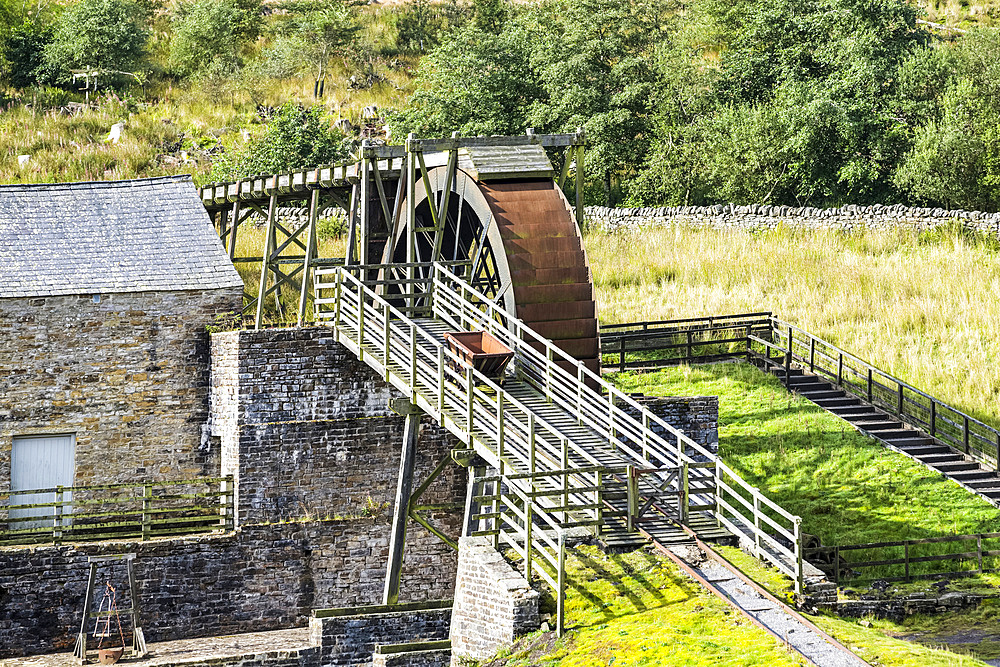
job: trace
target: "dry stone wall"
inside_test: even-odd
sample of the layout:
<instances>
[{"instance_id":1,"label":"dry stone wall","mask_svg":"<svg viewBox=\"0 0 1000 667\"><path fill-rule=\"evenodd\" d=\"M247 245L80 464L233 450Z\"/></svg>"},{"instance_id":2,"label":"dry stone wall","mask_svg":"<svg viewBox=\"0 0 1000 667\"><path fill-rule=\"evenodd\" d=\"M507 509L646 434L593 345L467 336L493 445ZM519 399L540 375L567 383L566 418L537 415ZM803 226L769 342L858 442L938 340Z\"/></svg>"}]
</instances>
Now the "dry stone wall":
<instances>
[{"instance_id":1,"label":"dry stone wall","mask_svg":"<svg viewBox=\"0 0 1000 667\"><path fill-rule=\"evenodd\" d=\"M350 667L372 664L376 645L446 640L449 634L452 612L451 608L396 612L359 614L324 618L313 618L310 623L314 643L322 646L320 659L323 666Z\"/></svg>"},{"instance_id":2,"label":"dry stone wall","mask_svg":"<svg viewBox=\"0 0 1000 667\"><path fill-rule=\"evenodd\" d=\"M202 432L208 414L209 338L206 329L217 314L241 307L241 290L232 288L215 290L102 294L96 303L94 295L23 298L0 298L0 493L9 489L12 440L17 435L76 434L75 483L81 485L185 478L218 474L219 458Z\"/></svg>"},{"instance_id":3,"label":"dry stone wall","mask_svg":"<svg viewBox=\"0 0 1000 667\"><path fill-rule=\"evenodd\" d=\"M739 206L734 204L703 206L691 206L627 208L586 207L586 218L591 229L610 231L640 227L663 227L682 225L718 229L764 230L784 226L812 229L833 229L847 231L870 229L874 230L903 228L923 231L949 225L959 224L969 229L989 234L1000 235L1000 212L993 213L935 208L914 208L901 205L847 206L829 209L762 205Z\"/></svg>"}]
</instances>

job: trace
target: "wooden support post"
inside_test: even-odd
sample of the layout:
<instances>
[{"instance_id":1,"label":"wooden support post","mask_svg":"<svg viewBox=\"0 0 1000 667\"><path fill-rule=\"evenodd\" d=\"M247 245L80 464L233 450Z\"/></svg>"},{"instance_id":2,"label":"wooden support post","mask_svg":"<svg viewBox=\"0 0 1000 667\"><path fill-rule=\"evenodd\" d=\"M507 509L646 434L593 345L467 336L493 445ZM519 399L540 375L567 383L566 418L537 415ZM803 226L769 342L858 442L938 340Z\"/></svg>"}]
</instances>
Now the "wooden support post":
<instances>
[{"instance_id":1,"label":"wooden support post","mask_svg":"<svg viewBox=\"0 0 1000 667\"><path fill-rule=\"evenodd\" d=\"M565 583L566 538L564 530L560 530L558 537L558 563L557 586L557 608L556 631L557 637L561 637L564 633L565 629Z\"/></svg>"},{"instance_id":2,"label":"wooden support post","mask_svg":"<svg viewBox=\"0 0 1000 667\"><path fill-rule=\"evenodd\" d=\"M629 533L634 532L636 515L638 507L637 478L635 466L628 465L626 469L627 516L626 517L626 528Z\"/></svg>"},{"instance_id":3,"label":"wooden support post","mask_svg":"<svg viewBox=\"0 0 1000 667\"><path fill-rule=\"evenodd\" d=\"M133 566L134 556L126 559L127 573L129 585L133 634L132 658L141 658L147 655L148 651L139 613L139 591L136 580Z\"/></svg>"},{"instance_id":4,"label":"wooden support post","mask_svg":"<svg viewBox=\"0 0 1000 667\"><path fill-rule=\"evenodd\" d=\"M310 273L312 266L312 262L317 256L317 235L316 228L318 215L319 195L319 190L313 190L311 196L306 249L303 262L302 280L298 313L297 325L301 327L304 322L307 299L310 287Z\"/></svg>"},{"instance_id":5,"label":"wooden support post","mask_svg":"<svg viewBox=\"0 0 1000 667\"><path fill-rule=\"evenodd\" d=\"M90 562L90 567L87 586L85 593L83 615L74 650L74 658L82 665L86 664L87 636L87 622L93 600L93 591L96 578L97 562ZM133 607L135 602L133 598Z\"/></svg>"},{"instance_id":6,"label":"wooden support post","mask_svg":"<svg viewBox=\"0 0 1000 667\"><path fill-rule=\"evenodd\" d=\"M360 196L359 203L359 251L360 263L366 265L372 263L369 251L370 244L371 212L371 178L370 159L367 154L367 140L363 140L360 152L361 159L358 164L359 172L359 192ZM363 281L368 279L368 270L363 270L360 277Z\"/></svg>"},{"instance_id":7,"label":"wooden support post","mask_svg":"<svg viewBox=\"0 0 1000 667\"><path fill-rule=\"evenodd\" d=\"M682 524L686 525L689 523L690 505L689 465L687 461L681 463L681 470L679 483L681 494L680 492L681 505L679 514L679 518Z\"/></svg>"},{"instance_id":8,"label":"wooden support post","mask_svg":"<svg viewBox=\"0 0 1000 667\"><path fill-rule=\"evenodd\" d=\"M472 518L477 512L476 494L477 479L480 475L478 473L479 467L472 465L468 467L468 480L464 511L465 511L461 536L466 537L471 535L476 529L476 521ZM485 483L479 483L483 488L482 490L485 495Z\"/></svg>"},{"instance_id":9,"label":"wooden support post","mask_svg":"<svg viewBox=\"0 0 1000 667\"><path fill-rule=\"evenodd\" d=\"M255 329L260 330L263 322L264 304L272 263L277 263L278 256L271 257L272 248L277 246L275 237L276 229L277 194L272 192L269 203L266 234L264 248L262 252L261 271L257 302L257 309L255 319ZM280 303L280 287L276 292L276 298Z\"/></svg>"},{"instance_id":10,"label":"wooden support post","mask_svg":"<svg viewBox=\"0 0 1000 667\"><path fill-rule=\"evenodd\" d=\"M409 515L409 509L413 478L416 445L421 414L416 405L408 404L405 408L405 423L393 517L390 538L389 553L383 597L383 604L396 604L398 600L407 520Z\"/></svg>"},{"instance_id":11,"label":"wooden support post","mask_svg":"<svg viewBox=\"0 0 1000 667\"><path fill-rule=\"evenodd\" d=\"M62 543L62 528L63 524L62 519L63 513L64 491L64 487L61 485L56 487L54 514L53 543L56 547Z\"/></svg>"},{"instance_id":12,"label":"wooden support post","mask_svg":"<svg viewBox=\"0 0 1000 667\"><path fill-rule=\"evenodd\" d=\"M143 491L141 526L142 541L147 541L150 539L151 527L151 509L153 493L152 484L143 484Z\"/></svg>"},{"instance_id":13,"label":"wooden support post","mask_svg":"<svg viewBox=\"0 0 1000 667\"><path fill-rule=\"evenodd\" d=\"M233 204L232 211L232 216L228 240L228 253L231 260L236 257L236 244L239 222L239 218L241 206L241 202L238 198Z\"/></svg>"}]
</instances>

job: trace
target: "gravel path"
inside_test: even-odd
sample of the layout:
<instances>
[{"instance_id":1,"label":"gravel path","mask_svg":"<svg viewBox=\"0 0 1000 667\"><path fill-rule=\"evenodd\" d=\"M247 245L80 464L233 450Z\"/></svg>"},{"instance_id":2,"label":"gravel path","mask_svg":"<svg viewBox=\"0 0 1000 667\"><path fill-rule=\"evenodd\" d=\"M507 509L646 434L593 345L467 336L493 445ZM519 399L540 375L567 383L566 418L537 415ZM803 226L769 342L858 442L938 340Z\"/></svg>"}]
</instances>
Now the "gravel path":
<instances>
[{"instance_id":1,"label":"gravel path","mask_svg":"<svg viewBox=\"0 0 1000 667\"><path fill-rule=\"evenodd\" d=\"M733 571L712 559L697 547L689 546L671 550L686 562L703 578L748 615L778 636L791 648L797 651L818 667L868 667L868 663L849 651L833 643L788 612L785 607L762 595Z\"/></svg>"}]
</instances>

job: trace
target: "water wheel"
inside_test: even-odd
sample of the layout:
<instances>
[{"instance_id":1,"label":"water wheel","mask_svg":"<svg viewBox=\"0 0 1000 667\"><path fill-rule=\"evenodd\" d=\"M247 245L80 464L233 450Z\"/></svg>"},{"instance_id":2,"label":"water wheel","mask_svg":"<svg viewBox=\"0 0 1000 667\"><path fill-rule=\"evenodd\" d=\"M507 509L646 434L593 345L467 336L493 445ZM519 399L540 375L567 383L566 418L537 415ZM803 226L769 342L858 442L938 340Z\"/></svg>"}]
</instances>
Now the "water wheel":
<instances>
[{"instance_id":1,"label":"water wheel","mask_svg":"<svg viewBox=\"0 0 1000 667\"><path fill-rule=\"evenodd\" d=\"M518 162L507 157L510 167L497 169L497 150L490 151L492 171L484 177L476 162L483 152L464 152L453 180L447 178L447 166L428 169L429 187L419 178L415 188L415 248L417 261L467 260L471 261L471 283L487 295L498 300L506 310L596 372L599 368L599 345L595 296L586 254L570 204L551 176L551 169L518 170ZM407 260L406 229L400 229L384 248L383 263L401 263ZM441 202L449 180L448 209L440 226L433 225L429 201ZM548 162L543 149L534 146L533 163ZM518 159L523 160L524 148L519 149Z\"/></svg>"}]
</instances>

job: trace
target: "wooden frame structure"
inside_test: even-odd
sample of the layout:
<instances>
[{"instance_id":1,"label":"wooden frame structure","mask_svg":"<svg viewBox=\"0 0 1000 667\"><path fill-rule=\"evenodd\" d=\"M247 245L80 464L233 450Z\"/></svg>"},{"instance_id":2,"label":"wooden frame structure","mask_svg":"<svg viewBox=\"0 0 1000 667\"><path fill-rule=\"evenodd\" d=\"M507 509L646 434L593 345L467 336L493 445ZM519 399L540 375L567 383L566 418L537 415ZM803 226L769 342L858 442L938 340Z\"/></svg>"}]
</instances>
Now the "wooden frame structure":
<instances>
[{"instance_id":1,"label":"wooden frame structure","mask_svg":"<svg viewBox=\"0 0 1000 667\"><path fill-rule=\"evenodd\" d=\"M343 265L380 265L388 254L384 248L404 232L407 240L407 263L432 262L450 258L442 256L443 227L463 149L539 146L548 150L564 150L564 160L555 183L563 190L575 165L575 203L577 224L583 224L583 170L586 136L581 128L571 134L536 134L531 130L520 136L458 137L419 139L411 134L403 145L380 145L364 140L356 157L348 162L275 175L263 175L227 183L215 183L200 188L200 198L209 213L232 262L261 266L257 296L247 295L244 313L255 312L255 328L262 328L266 300L273 298L280 317L295 306L282 302L281 291L286 286L298 287L297 324L305 322L312 270L317 267ZM317 227L323 211L333 207L338 208L347 221L347 256L340 258L319 257ZM238 232L253 216L266 221L265 250L262 255L239 255ZM431 228L418 227L415 196L419 182L427 192L443 193L430 205ZM307 210L307 221L295 227L279 220L278 209L283 206ZM435 241L431 257L418 257L416 234L433 233ZM446 167L444 187L435 187L428 175L434 167ZM539 176L538 172L524 172L523 177ZM373 268L365 277L373 276L378 270Z\"/></svg>"}]
</instances>

